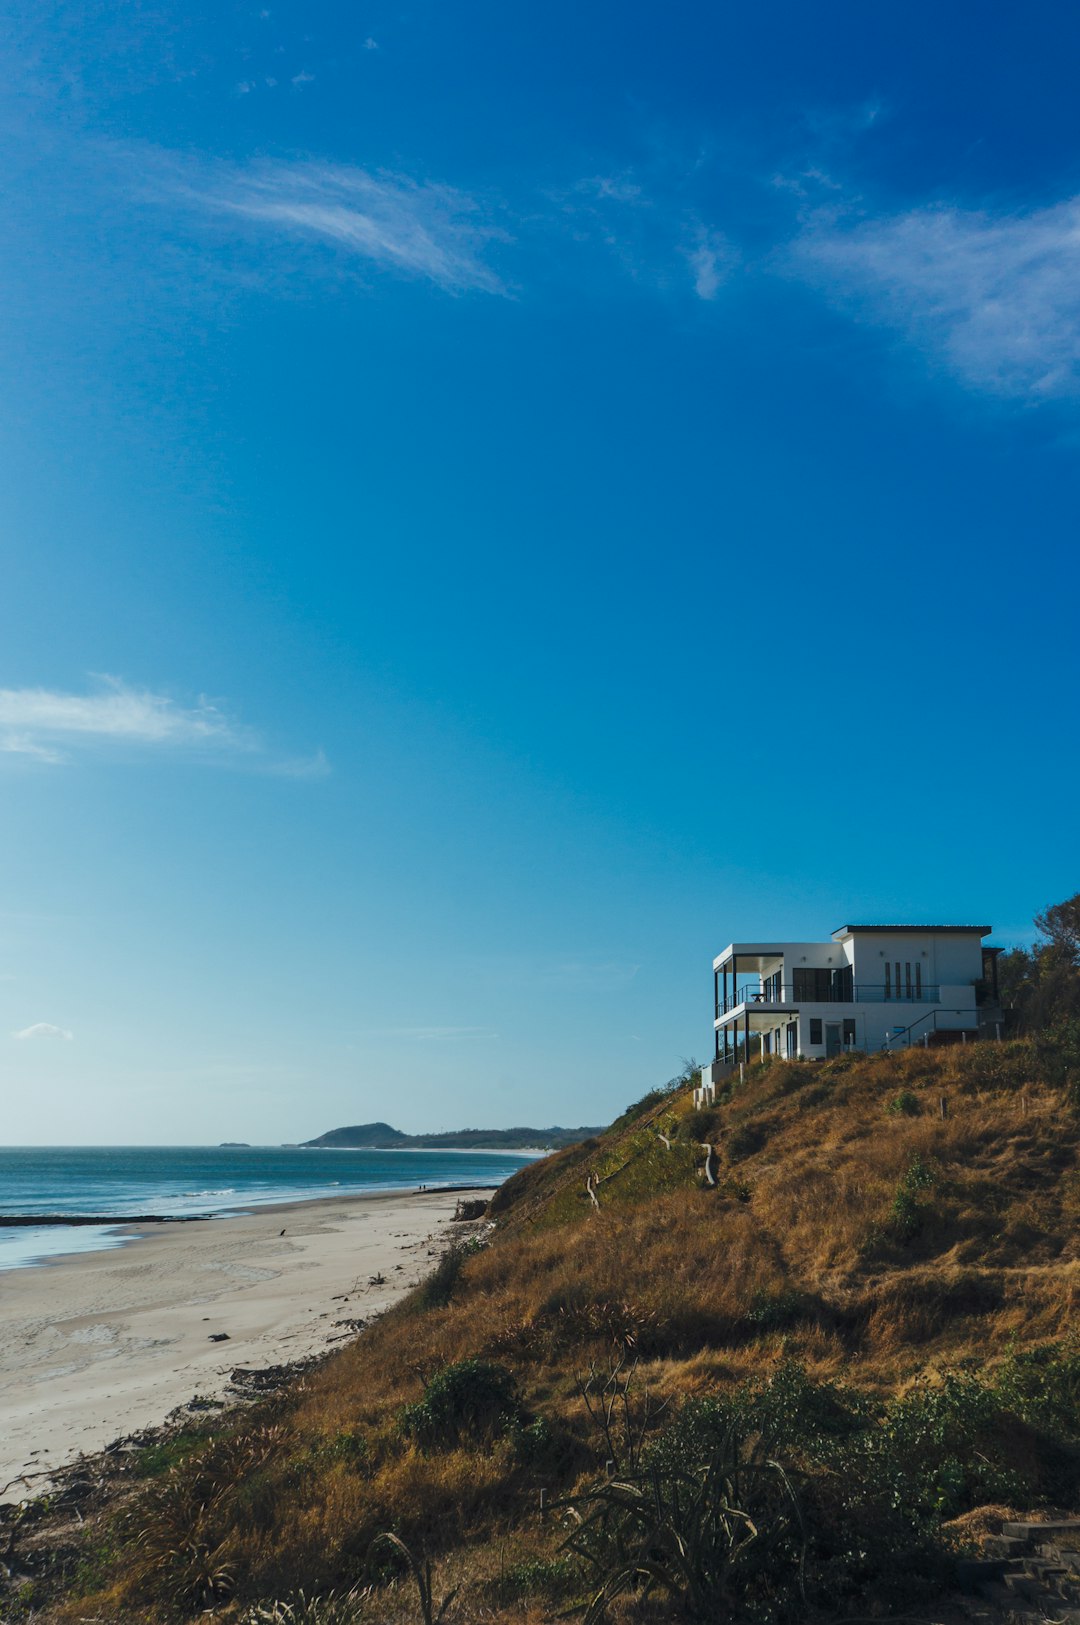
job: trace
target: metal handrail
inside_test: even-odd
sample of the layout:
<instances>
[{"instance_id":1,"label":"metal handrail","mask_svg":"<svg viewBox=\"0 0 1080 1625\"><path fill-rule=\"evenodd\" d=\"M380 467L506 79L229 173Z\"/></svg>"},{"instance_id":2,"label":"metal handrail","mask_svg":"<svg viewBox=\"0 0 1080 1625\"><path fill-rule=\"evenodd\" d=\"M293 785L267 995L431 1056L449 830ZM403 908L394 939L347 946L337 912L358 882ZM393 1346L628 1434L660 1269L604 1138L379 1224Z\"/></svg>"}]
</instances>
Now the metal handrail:
<instances>
[{"instance_id":1,"label":"metal handrail","mask_svg":"<svg viewBox=\"0 0 1080 1625\"><path fill-rule=\"evenodd\" d=\"M937 1003L940 995L940 986L926 983L917 992L914 987L911 993L883 984L854 984L850 990L843 993L831 991L824 996L815 995L795 997L793 984L781 984L779 1000L774 995L774 991L759 987L743 987L716 1001L716 1016L719 1017L743 1006L770 1006L800 1004L894 1003L909 1004Z\"/></svg>"},{"instance_id":2,"label":"metal handrail","mask_svg":"<svg viewBox=\"0 0 1080 1625\"><path fill-rule=\"evenodd\" d=\"M948 1031L965 1033L968 1029L952 1027L939 1027L938 1020L939 1016L965 1016L970 1013L976 1015L976 1031L977 1029L977 1007L935 1009L928 1012L900 1032L887 1035L881 1047L885 1050L891 1050L894 1046L913 1047L917 1030L925 1027L928 1022L933 1024L924 1032L919 1034L919 1039L924 1042L928 1040L930 1031Z\"/></svg>"}]
</instances>

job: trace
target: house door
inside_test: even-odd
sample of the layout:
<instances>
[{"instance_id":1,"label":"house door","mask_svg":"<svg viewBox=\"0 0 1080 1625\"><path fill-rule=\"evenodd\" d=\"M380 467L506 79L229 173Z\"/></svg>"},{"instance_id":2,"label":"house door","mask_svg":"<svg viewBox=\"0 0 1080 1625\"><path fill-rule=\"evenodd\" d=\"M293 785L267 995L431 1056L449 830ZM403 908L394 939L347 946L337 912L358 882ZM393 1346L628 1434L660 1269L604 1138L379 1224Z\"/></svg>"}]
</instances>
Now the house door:
<instances>
[{"instance_id":1,"label":"house door","mask_svg":"<svg viewBox=\"0 0 1080 1625\"><path fill-rule=\"evenodd\" d=\"M841 1041L841 1026L837 1023L825 1023L825 1040L826 1058L833 1057L841 1053L842 1046Z\"/></svg>"}]
</instances>

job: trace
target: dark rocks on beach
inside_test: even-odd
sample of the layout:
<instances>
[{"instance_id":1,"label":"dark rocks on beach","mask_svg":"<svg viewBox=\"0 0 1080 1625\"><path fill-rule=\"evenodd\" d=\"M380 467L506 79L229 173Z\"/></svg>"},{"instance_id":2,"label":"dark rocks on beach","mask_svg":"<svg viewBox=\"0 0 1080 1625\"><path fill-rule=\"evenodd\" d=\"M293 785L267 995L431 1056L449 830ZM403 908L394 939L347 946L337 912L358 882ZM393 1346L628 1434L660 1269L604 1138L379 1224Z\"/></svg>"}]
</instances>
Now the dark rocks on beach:
<instances>
[{"instance_id":1,"label":"dark rocks on beach","mask_svg":"<svg viewBox=\"0 0 1080 1625\"><path fill-rule=\"evenodd\" d=\"M478 1199L462 1199L457 1202L452 1222L465 1222L480 1219L486 1213L488 1204L486 1200Z\"/></svg>"},{"instance_id":2,"label":"dark rocks on beach","mask_svg":"<svg viewBox=\"0 0 1080 1625\"><path fill-rule=\"evenodd\" d=\"M230 1334L223 1332L220 1332L208 1335L208 1340L218 1342L230 1340Z\"/></svg>"}]
</instances>

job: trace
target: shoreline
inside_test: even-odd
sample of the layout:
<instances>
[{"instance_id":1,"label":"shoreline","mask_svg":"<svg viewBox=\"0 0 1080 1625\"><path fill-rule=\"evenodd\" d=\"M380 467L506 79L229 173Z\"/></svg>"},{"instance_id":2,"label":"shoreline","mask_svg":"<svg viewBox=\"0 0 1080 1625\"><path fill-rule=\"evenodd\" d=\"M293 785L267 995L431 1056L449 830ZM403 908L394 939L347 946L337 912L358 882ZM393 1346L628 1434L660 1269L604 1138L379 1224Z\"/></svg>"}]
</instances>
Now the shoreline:
<instances>
[{"instance_id":1,"label":"shoreline","mask_svg":"<svg viewBox=\"0 0 1080 1625\"><path fill-rule=\"evenodd\" d=\"M0 1228L32 1228L101 1226L116 1229L142 1225L199 1223L251 1216L254 1211L269 1212L281 1208L306 1206L323 1201L354 1199L360 1200L438 1194L446 1194L494 1189L489 1183L449 1184L441 1183L433 1185L391 1187L343 1192L340 1198L321 1196L286 1199L261 1203L234 1204L218 1212L182 1214L34 1214L0 1215ZM242 1207L247 1211L236 1211Z\"/></svg>"},{"instance_id":2,"label":"shoreline","mask_svg":"<svg viewBox=\"0 0 1080 1625\"><path fill-rule=\"evenodd\" d=\"M368 1192L268 1204L246 1214L192 1225L117 1219L127 1246L54 1255L42 1264L5 1271L0 1299L0 1500L41 1492L54 1472L80 1455L98 1452L119 1437L162 1425L169 1413L192 1400L223 1401L236 1368L285 1365L345 1343L425 1277L450 1241L459 1188L392 1193Z\"/></svg>"},{"instance_id":3,"label":"shoreline","mask_svg":"<svg viewBox=\"0 0 1080 1625\"><path fill-rule=\"evenodd\" d=\"M498 1183L484 1182L407 1186L393 1186L343 1191L338 1194L282 1197L263 1202L234 1203L215 1212L180 1214L41 1214L0 1215L0 1237L5 1229L18 1232L40 1230L50 1237L66 1227L78 1231L95 1230L101 1233L97 1242L85 1246L51 1247L7 1261L0 1252L0 1284L14 1273L47 1268L57 1263L104 1252L115 1252L138 1240L142 1228L154 1226L221 1223L266 1213L314 1207L324 1202L393 1200L494 1191Z\"/></svg>"}]
</instances>

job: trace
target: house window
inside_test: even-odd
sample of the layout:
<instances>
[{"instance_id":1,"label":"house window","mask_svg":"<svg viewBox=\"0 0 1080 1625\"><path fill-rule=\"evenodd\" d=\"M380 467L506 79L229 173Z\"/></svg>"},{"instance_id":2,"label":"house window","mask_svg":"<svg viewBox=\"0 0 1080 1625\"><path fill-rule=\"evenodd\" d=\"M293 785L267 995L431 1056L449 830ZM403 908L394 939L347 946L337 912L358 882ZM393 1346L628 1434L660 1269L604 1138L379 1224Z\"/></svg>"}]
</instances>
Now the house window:
<instances>
[{"instance_id":1,"label":"house window","mask_svg":"<svg viewBox=\"0 0 1080 1625\"><path fill-rule=\"evenodd\" d=\"M845 1018L843 1021L843 1044L845 1048L853 1047L856 1042L856 1023L854 1018Z\"/></svg>"},{"instance_id":2,"label":"house window","mask_svg":"<svg viewBox=\"0 0 1080 1625\"><path fill-rule=\"evenodd\" d=\"M809 1043L812 1045L821 1045L822 1041L822 1018L810 1018L809 1023Z\"/></svg>"},{"instance_id":3,"label":"house window","mask_svg":"<svg viewBox=\"0 0 1080 1625\"><path fill-rule=\"evenodd\" d=\"M902 998L901 985L900 962L895 962L895 994L897 999Z\"/></svg>"},{"instance_id":4,"label":"house window","mask_svg":"<svg viewBox=\"0 0 1080 1625\"><path fill-rule=\"evenodd\" d=\"M922 995L922 987L921 962L915 962L915 995L917 1000L921 999Z\"/></svg>"},{"instance_id":5,"label":"house window","mask_svg":"<svg viewBox=\"0 0 1080 1625\"><path fill-rule=\"evenodd\" d=\"M830 1002L832 991L832 973L828 968L798 967L793 971L793 996L796 1002Z\"/></svg>"},{"instance_id":6,"label":"house window","mask_svg":"<svg viewBox=\"0 0 1080 1625\"><path fill-rule=\"evenodd\" d=\"M787 1054L789 1058L794 1058L797 1054L797 1044L798 1026L796 1022L792 1022L787 1025L786 1034L786 1044Z\"/></svg>"},{"instance_id":7,"label":"house window","mask_svg":"<svg viewBox=\"0 0 1080 1625\"><path fill-rule=\"evenodd\" d=\"M905 962L905 977L906 997L910 1000L912 996L912 985L911 962Z\"/></svg>"},{"instance_id":8,"label":"house window","mask_svg":"<svg viewBox=\"0 0 1080 1625\"><path fill-rule=\"evenodd\" d=\"M891 976L890 963L886 960L884 968L885 977L884 992L884 996L887 1001L891 998Z\"/></svg>"}]
</instances>

